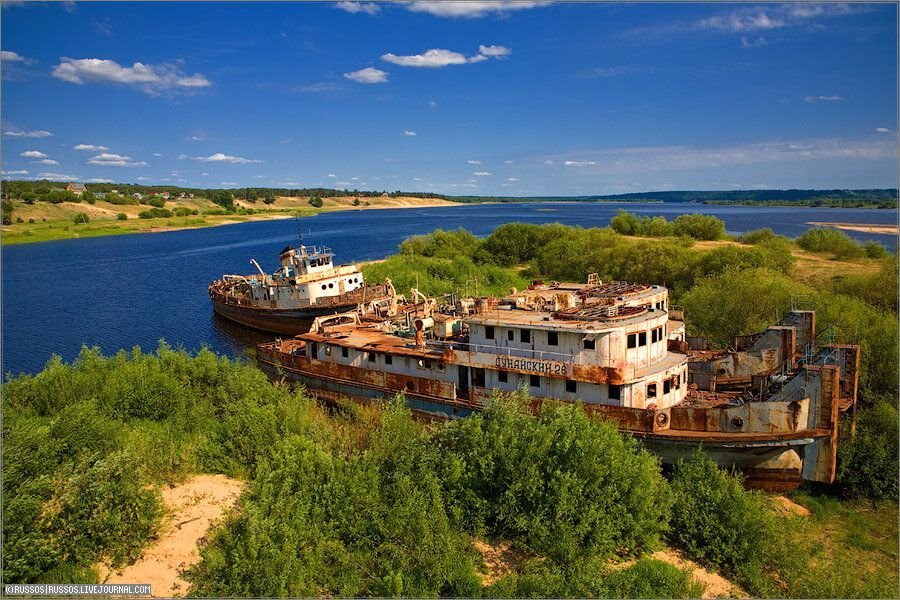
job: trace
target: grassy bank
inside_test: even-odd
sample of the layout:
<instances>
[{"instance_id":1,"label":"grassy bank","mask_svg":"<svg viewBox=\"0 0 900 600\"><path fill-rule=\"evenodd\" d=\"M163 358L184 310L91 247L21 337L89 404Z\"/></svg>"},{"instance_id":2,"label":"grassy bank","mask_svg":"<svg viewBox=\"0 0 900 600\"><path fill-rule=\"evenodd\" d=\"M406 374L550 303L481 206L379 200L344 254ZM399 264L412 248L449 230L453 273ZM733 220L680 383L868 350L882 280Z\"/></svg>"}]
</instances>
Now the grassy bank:
<instances>
[{"instance_id":1,"label":"grassy bank","mask_svg":"<svg viewBox=\"0 0 900 600\"><path fill-rule=\"evenodd\" d=\"M14 244L138 233L145 233L214 226L249 221L309 216L323 212L342 210L361 210L458 205L454 203L436 199L405 197L376 197L358 200L354 197L322 198L322 205L318 207L311 206L307 197L278 197L271 204L234 200L235 210L228 211L207 199L166 201L164 208L174 213L172 217L152 218L140 218L139 214L149 209L147 205L119 205L97 200L94 204L67 202L56 204L37 202L30 204L12 200L11 224L2 226L2 244ZM77 222L82 214L87 216L87 222ZM180 212L197 213L176 217Z\"/></svg>"}]
</instances>

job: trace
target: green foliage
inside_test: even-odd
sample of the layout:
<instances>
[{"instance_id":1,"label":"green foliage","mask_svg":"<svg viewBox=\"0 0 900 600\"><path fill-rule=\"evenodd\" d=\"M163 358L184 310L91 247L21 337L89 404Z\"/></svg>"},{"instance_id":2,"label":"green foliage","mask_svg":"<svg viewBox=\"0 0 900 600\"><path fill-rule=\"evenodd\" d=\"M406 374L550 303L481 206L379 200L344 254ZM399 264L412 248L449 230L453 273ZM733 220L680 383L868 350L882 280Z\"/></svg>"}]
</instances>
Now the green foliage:
<instances>
[{"instance_id":1,"label":"green foliage","mask_svg":"<svg viewBox=\"0 0 900 600\"><path fill-rule=\"evenodd\" d=\"M520 223L506 223L496 228L484 241L481 247L476 251L478 259L484 262L491 262L508 267L526 263L535 257L539 249L553 239L557 233L571 229L558 224L548 225L539 225Z\"/></svg>"},{"instance_id":2,"label":"green foliage","mask_svg":"<svg viewBox=\"0 0 900 600\"><path fill-rule=\"evenodd\" d=\"M680 215L671 223L661 216L652 217L635 215L624 210L619 210L616 216L610 220L610 227L618 233L629 236L656 237L683 236L698 240L716 240L725 238L725 225L723 221L711 215L693 214Z\"/></svg>"},{"instance_id":3,"label":"green foliage","mask_svg":"<svg viewBox=\"0 0 900 600\"><path fill-rule=\"evenodd\" d=\"M877 308L898 313L898 265L897 256L893 257L883 261L878 273L871 275L849 275L837 277L833 284L833 290L838 293L860 299Z\"/></svg>"},{"instance_id":4,"label":"green foliage","mask_svg":"<svg viewBox=\"0 0 900 600\"><path fill-rule=\"evenodd\" d=\"M154 195L146 199L144 203L152 207L159 208L163 208L166 202L164 198L158 195Z\"/></svg>"},{"instance_id":5,"label":"green foliage","mask_svg":"<svg viewBox=\"0 0 900 600\"><path fill-rule=\"evenodd\" d=\"M699 449L688 461L681 461L675 466L670 484L674 500L671 516L671 525L668 538L696 557L733 573L758 568L767 546L773 542L776 534L772 518L762 495L744 490L737 478L724 472Z\"/></svg>"},{"instance_id":6,"label":"green foliage","mask_svg":"<svg viewBox=\"0 0 900 600\"><path fill-rule=\"evenodd\" d=\"M114 205L137 205L141 203L138 200L130 196L124 196L117 194L108 193L104 199L104 201Z\"/></svg>"},{"instance_id":7,"label":"green foliage","mask_svg":"<svg viewBox=\"0 0 900 600\"><path fill-rule=\"evenodd\" d=\"M410 288L417 287L425 293L434 296L439 296L455 292L474 294L489 295L506 295L513 286L522 289L529 283L513 270L486 264L477 264L467 257L452 259L436 258L412 255L395 255L381 262L363 265L362 271L366 280L373 282L391 278L395 287L399 293L406 293Z\"/></svg>"},{"instance_id":8,"label":"green foliage","mask_svg":"<svg viewBox=\"0 0 900 600\"><path fill-rule=\"evenodd\" d=\"M463 228L459 228L456 232L437 229L429 234L413 236L403 241L400 245L400 254L452 259L460 257L472 257L480 244L480 240Z\"/></svg>"},{"instance_id":9,"label":"green foliage","mask_svg":"<svg viewBox=\"0 0 900 600\"><path fill-rule=\"evenodd\" d=\"M846 495L857 498L869 498L875 500L898 500L898 472L900 468L898 461L898 415L895 397L890 402L885 398L875 402L868 408L860 413L855 438L843 440L839 447L840 468L839 479L841 487Z\"/></svg>"},{"instance_id":10,"label":"green foliage","mask_svg":"<svg viewBox=\"0 0 900 600\"><path fill-rule=\"evenodd\" d=\"M277 199L276 195L273 193L268 193L263 196L263 201L266 205L270 205L275 203Z\"/></svg>"},{"instance_id":11,"label":"green foliage","mask_svg":"<svg viewBox=\"0 0 900 600\"><path fill-rule=\"evenodd\" d=\"M330 455L299 435L287 438L276 449L273 458L263 464L237 516L233 517L202 552L202 561L189 575L192 594L204 596L417 596L477 596L481 588L463 535L452 528L444 509L440 484L432 467L437 458L424 430L412 421L401 400L385 412L369 451L341 459Z\"/></svg>"},{"instance_id":12,"label":"green foliage","mask_svg":"<svg viewBox=\"0 0 900 600\"><path fill-rule=\"evenodd\" d=\"M81 198L73 192L62 190L50 190L42 195L40 199L49 203L56 204L67 202L73 202L77 203L81 201Z\"/></svg>"},{"instance_id":13,"label":"green foliage","mask_svg":"<svg viewBox=\"0 0 900 600\"><path fill-rule=\"evenodd\" d=\"M680 569L668 563L650 558L642 558L630 567L612 573L603 580L599 596L605 598L698 598L703 596L704 585L694 580L689 569Z\"/></svg>"},{"instance_id":14,"label":"green foliage","mask_svg":"<svg viewBox=\"0 0 900 600\"><path fill-rule=\"evenodd\" d=\"M308 203L312 206L316 208L321 208L324 204L322 199L318 196L314 196L309 198Z\"/></svg>"},{"instance_id":15,"label":"green foliage","mask_svg":"<svg viewBox=\"0 0 900 600\"><path fill-rule=\"evenodd\" d=\"M195 209L191 209L187 207L182 206L178 206L173 209L173 215L177 217L183 217L193 215L197 215L198 211Z\"/></svg>"},{"instance_id":16,"label":"green foliage","mask_svg":"<svg viewBox=\"0 0 900 600\"><path fill-rule=\"evenodd\" d=\"M611 424L592 421L579 405L547 406L534 418L520 400L497 397L485 412L447 425L439 434L438 443L445 458L442 480L447 489L455 521L473 533L520 539L531 548L555 561L566 563L579 558L636 552L654 546L666 525L669 501L657 459L639 449L635 441L621 436Z\"/></svg>"},{"instance_id":17,"label":"green foliage","mask_svg":"<svg viewBox=\"0 0 900 600\"><path fill-rule=\"evenodd\" d=\"M125 212L121 212L116 215L117 220L119 220L123 221L128 219L128 216Z\"/></svg>"},{"instance_id":18,"label":"green foliage","mask_svg":"<svg viewBox=\"0 0 900 600\"><path fill-rule=\"evenodd\" d=\"M141 212L137 216L142 219L161 218L169 218L173 216L173 212L168 209L155 207Z\"/></svg>"},{"instance_id":19,"label":"green foliage","mask_svg":"<svg viewBox=\"0 0 900 600\"><path fill-rule=\"evenodd\" d=\"M766 227L749 231L740 236L738 239L741 243L748 244L756 244L762 242L767 242L778 239L789 241L786 237L775 234L771 228Z\"/></svg>"},{"instance_id":20,"label":"green foliage","mask_svg":"<svg viewBox=\"0 0 900 600\"><path fill-rule=\"evenodd\" d=\"M86 203L92 205L96 204L96 196L89 190L85 190L81 195L81 200Z\"/></svg>"},{"instance_id":21,"label":"green foliage","mask_svg":"<svg viewBox=\"0 0 900 600\"><path fill-rule=\"evenodd\" d=\"M814 252L830 253L835 259L856 259L866 257L868 251L859 243L842 231L829 228L810 228L795 241L801 248Z\"/></svg>"},{"instance_id":22,"label":"green foliage","mask_svg":"<svg viewBox=\"0 0 900 600\"><path fill-rule=\"evenodd\" d=\"M76 214L73 218L73 222L76 224L84 224L89 222L90 220L89 216L84 212Z\"/></svg>"}]
</instances>

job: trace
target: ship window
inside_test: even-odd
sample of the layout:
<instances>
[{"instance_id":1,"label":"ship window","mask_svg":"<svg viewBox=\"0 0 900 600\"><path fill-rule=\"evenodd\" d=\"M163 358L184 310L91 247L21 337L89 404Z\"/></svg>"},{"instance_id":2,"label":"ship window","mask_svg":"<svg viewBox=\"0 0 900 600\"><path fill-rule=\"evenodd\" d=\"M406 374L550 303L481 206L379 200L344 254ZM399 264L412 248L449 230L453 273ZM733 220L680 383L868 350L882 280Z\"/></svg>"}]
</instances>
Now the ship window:
<instances>
[{"instance_id":1,"label":"ship window","mask_svg":"<svg viewBox=\"0 0 900 600\"><path fill-rule=\"evenodd\" d=\"M527 329L521 329L520 332L520 341L524 343L530 343L531 339L530 335L531 331Z\"/></svg>"},{"instance_id":2,"label":"ship window","mask_svg":"<svg viewBox=\"0 0 900 600\"><path fill-rule=\"evenodd\" d=\"M636 342L637 338L636 334L629 334L627 337L627 348L631 349L636 347L637 343Z\"/></svg>"},{"instance_id":3,"label":"ship window","mask_svg":"<svg viewBox=\"0 0 900 600\"><path fill-rule=\"evenodd\" d=\"M573 380L566 380L565 385L566 392L573 393L577 392L577 382Z\"/></svg>"},{"instance_id":4,"label":"ship window","mask_svg":"<svg viewBox=\"0 0 900 600\"><path fill-rule=\"evenodd\" d=\"M530 386L532 387L539 388L540 386L540 377L537 375L530 375Z\"/></svg>"},{"instance_id":5,"label":"ship window","mask_svg":"<svg viewBox=\"0 0 900 600\"><path fill-rule=\"evenodd\" d=\"M504 371L498 371L498 382L505 383L509 382L508 381L508 372Z\"/></svg>"},{"instance_id":6,"label":"ship window","mask_svg":"<svg viewBox=\"0 0 900 600\"><path fill-rule=\"evenodd\" d=\"M367 355L369 362L375 362L376 360L376 354L373 352L368 352Z\"/></svg>"},{"instance_id":7,"label":"ship window","mask_svg":"<svg viewBox=\"0 0 900 600\"><path fill-rule=\"evenodd\" d=\"M332 352L332 349L330 345L326 345L325 348L325 352L326 356L330 356Z\"/></svg>"},{"instance_id":8,"label":"ship window","mask_svg":"<svg viewBox=\"0 0 900 600\"><path fill-rule=\"evenodd\" d=\"M507 331L507 337L509 341L513 341L514 339L514 330L511 329Z\"/></svg>"},{"instance_id":9,"label":"ship window","mask_svg":"<svg viewBox=\"0 0 900 600\"><path fill-rule=\"evenodd\" d=\"M385 364L387 365L391 365L392 363L392 355L388 354L387 353L384 357Z\"/></svg>"},{"instance_id":10,"label":"ship window","mask_svg":"<svg viewBox=\"0 0 900 600\"><path fill-rule=\"evenodd\" d=\"M479 387L485 387L485 370L481 368L474 368L473 371L473 385Z\"/></svg>"},{"instance_id":11,"label":"ship window","mask_svg":"<svg viewBox=\"0 0 900 600\"><path fill-rule=\"evenodd\" d=\"M485 326L485 338L488 339L494 339L494 327L492 326Z\"/></svg>"},{"instance_id":12,"label":"ship window","mask_svg":"<svg viewBox=\"0 0 900 600\"><path fill-rule=\"evenodd\" d=\"M321 284L323 285L321 286L323 290L327 290L327 286L325 284Z\"/></svg>"},{"instance_id":13,"label":"ship window","mask_svg":"<svg viewBox=\"0 0 900 600\"><path fill-rule=\"evenodd\" d=\"M329 283L328 286L329 288L333 288L334 286L334 284L333 283Z\"/></svg>"},{"instance_id":14,"label":"ship window","mask_svg":"<svg viewBox=\"0 0 900 600\"><path fill-rule=\"evenodd\" d=\"M671 388L671 380L667 379L663 381L663 394L666 394L670 392Z\"/></svg>"},{"instance_id":15,"label":"ship window","mask_svg":"<svg viewBox=\"0 0 900 600\"><path fill-rule=\"evenodd\" d=\"M349 354L348 348L344 347L342 347L341 350L341 354L343 358L348 358Z\"/></svg>"},{"instance_id":16,"label":"ship window","mask_svg":"<svg viewBox=\"0 0 900 600\"><path fill-rule=\"evenodd\" d=\"M591 338L593 339L586 339L583 341L583 345L585 349L590 350L594 350L595 348L595 339Z\"/></svg>"},{"instance_id":17,"label":"ship window","mask_svg":"<svg viewBox=\"0 0 900 600\"><path fill-rule=\"evenodd\" d=\"M548 331L548 345L553 346L558 346L558 333L554 331L550 331L549 333Z\"/></svg>"},{"instance_id":18,"label":"ship window","mask_svg":"<svg viewBox=\"0 0 900 600\"><path fill-rule=\"evenodd\" d=\"M647 336L646 332L639 332L638 337L638 345L641 346L645 346L647 343Z\"/></svg>"},{"instance_id":19,"label":"ship window","mask_svg":"<svg viewBox=\"0 0 900 600\"><path fill-rule=\"evenodd\" d=\"M610 400L621 400L621 395L622 385L616 385L610 384L608 387L608 395Z\"/></svg>"},{"instance_id":20,"label":"ship window","mask_svg":"<svg viewBox=\"0 0 900 600\"><path fill-rule=\"evenodd\" d=\"M657 394L657 384L655 383L651 383L653 384L648 384L647 389L647 397L650 398L655 398Z\"/></svg>"},{"instance_id":21,"label":"ship window","mask_svg":"<svg viewBox=\"0 0 900 600\"><path fill-rule=\"evenodd\" d=\"M657 341L657 329L653 329L652 331L651 329L651 343L656 343Z\"/></svg>"}]
</instances>

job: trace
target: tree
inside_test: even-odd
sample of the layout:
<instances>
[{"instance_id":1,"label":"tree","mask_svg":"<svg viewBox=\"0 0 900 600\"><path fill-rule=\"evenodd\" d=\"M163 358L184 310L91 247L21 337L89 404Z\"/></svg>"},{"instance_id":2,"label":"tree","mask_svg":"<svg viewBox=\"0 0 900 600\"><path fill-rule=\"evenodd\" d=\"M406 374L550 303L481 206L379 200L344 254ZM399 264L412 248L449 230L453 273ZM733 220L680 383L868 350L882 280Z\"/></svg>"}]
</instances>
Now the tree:
<instances>
[{"instance_id":1,"label":"tree","mask_svg":"<svg viewBox=\"0 0 900 600\"><path fill-rule=\"evenodd\" d=\"M73 222L76 224L84 224L89 222L90 220L89 216L85 213L81 212L83 213L79 213L73 217Z\"/></svg>"},{"instance_id":2,"label":"tree","mask_svg":"<svg viewBox=\"0 0 900 600\"><path fill-rule=\"evenodd\" d=\"M321 208L323 205L323 200L318 196L312 196L308 201L308 203L312 206L317 208Z\"/></svg>"}]
</instances>

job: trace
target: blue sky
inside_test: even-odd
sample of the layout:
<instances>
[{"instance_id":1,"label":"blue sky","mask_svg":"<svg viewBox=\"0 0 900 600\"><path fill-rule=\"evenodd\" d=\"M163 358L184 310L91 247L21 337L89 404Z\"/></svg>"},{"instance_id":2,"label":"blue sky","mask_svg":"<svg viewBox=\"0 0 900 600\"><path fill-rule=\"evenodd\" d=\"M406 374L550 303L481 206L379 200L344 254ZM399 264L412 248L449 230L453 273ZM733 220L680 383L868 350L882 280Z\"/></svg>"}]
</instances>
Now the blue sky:
<instances>
[{"instance_id":1,"label":"blue sky","mask_svg":"<svg viewBox=\"0 0 900 600\"><path fill-rule=\"evenodd\" d=\"M437 192L455 195L574 195L676 189L896 187L897 183L897 4L571 4L546 2L246 3L2 3L2 168L4 177L183 185L200 187L305 186Z\"/></svg>"}]
</instances>

